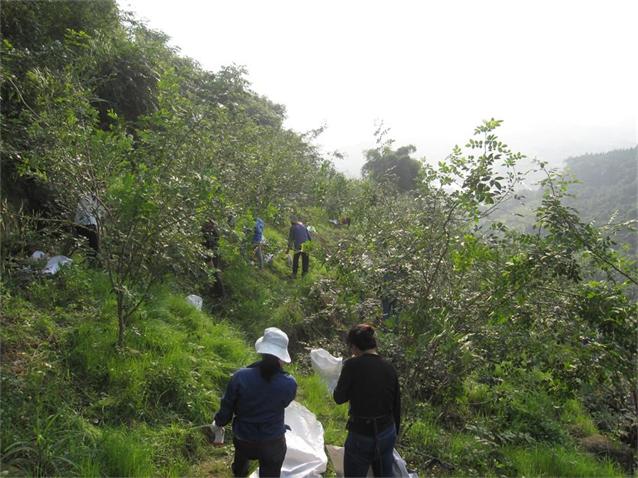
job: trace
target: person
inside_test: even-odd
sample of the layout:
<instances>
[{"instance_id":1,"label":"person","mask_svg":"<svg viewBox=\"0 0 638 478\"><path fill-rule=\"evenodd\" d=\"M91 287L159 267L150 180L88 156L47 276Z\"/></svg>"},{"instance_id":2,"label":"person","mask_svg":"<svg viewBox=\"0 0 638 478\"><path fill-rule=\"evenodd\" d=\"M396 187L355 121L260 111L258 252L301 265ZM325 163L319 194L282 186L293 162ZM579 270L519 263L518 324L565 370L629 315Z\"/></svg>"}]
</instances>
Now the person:
<instances>
[{"instance_id":1,"label":"person","mask_svg":"<svg viewBox=\"0 0 638 478\"><path fill-rule=\"evenodd\" d=\"M263 269L264 262L263 247L265 241L263 233L265 226L263 219L257 217L253 233L252 243L254 248L253 250L258 262L259 268Z\"/></svg>"},{"instance_id":2,"label":"person","mask_svg":"<svg viewBox=\"0 0 638 478\"><path fill-rule=\"evenodd\" d=\"M214 219L210 219L203 224L201 229L203 237L203 241L202 245L207 249L206 258L205 258L207 266L213 269L214 271L215 282L212 291L217 297L225 297L225 291L221 277L221 263L219 251L219 237L220 239L219 227Z\"/></svg>"},{"instance_id":3,"label":"person","mask_svg":"<svg viewBox=\"0 0 638 478\"><path fill-rule=\"evenodd\" d=\"M101 210L97 196L93 193L84 194L79 198L74 219L76 232L80 236L85 237L88 241L90 247L89 256L90 261L94 263L99 252L99 242L98 219Z\"/></svg>"},{"instance_id":4,"label":"person","mask_svg":"<svg viewBox=\"0 0 638 478\"><path fill-rule=\"evenodd\" d=\"M302 261L302 277L309 271L309 254L303 250L303 244L312 239L309 232L305 225L296 218L296 216L291 216L291 225L288 238L288 246L286 250L286 254L294 247L294 252L292 264L292 279L296 278L300 256Z\"/></svg>"},{"instance_id":5,"label":"person","mask_svg":"<svg viewBox=\"0 0 638 478\"><path fill-rule=\"evenodd\" d=\"M394 463L393 450L400 427L400 390L397 374L393 366L378 354L374 328L367 324L359 324L351 328L347 337L347 343L353 356L344 362L341 374L333 394L334 401L338 404L350 402L349 417L347 424L348 434L345 444L344 459L344 475L348 477L357 477L366 476L370 465L375 477L391 476Z\"/></svg>"},{"instance_id":6,"label":"person","mask_svg":"<svg viewBox=\"0 0 638 478\"><path fill-rule=\"evenodd\" d=\"M398 300L397 302L395 287L394 283L396 278L396 274L390 271L386 271L383 276L381 283L381 288L380 293L382 309L382 316L384 320L388 319L394 314L397 307Z\"/></svg>"},{"instance_id":7,"label":"person","mask_svg":"<svg viewBox=\"0 0 638 478\"><path fill-rule=\"evenodd\" d=\"M235 478L248 476L249 460L259 460L259 477L279 477L287 448L285 437L284 410L296 396L297 385L295 379L282 369L282 364L292 362L288 350L288 337L283 331L275 327L265 328L264 335L255 342L255 349L262 357L260 361L239 370L231 378L221 402L220 408L214 418L213 430L223 427L234 417L232 428L235 451L232 471Z\"/></svg>"}]
</instances>

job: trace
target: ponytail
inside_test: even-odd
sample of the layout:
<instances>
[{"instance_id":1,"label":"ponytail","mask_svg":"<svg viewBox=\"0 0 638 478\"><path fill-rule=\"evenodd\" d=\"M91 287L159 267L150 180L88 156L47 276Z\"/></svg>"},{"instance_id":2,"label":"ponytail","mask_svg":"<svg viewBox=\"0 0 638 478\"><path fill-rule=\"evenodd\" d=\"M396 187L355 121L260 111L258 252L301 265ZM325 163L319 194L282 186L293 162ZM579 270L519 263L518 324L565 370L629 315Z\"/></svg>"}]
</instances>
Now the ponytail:
<instances>
[{"instance_id":1,"label":"ponytail","mask_svg":"<svg viewBox=\"0 0 638 478\"><path fill-rule=\"evenodd\" d=\"M260 371L262 378L268 382L270 382L275 374L281 371L281 366L278 358L273 355L267 354L262 354L262 360L258 363L258 367Z\"/></svg>"}]
</instances>

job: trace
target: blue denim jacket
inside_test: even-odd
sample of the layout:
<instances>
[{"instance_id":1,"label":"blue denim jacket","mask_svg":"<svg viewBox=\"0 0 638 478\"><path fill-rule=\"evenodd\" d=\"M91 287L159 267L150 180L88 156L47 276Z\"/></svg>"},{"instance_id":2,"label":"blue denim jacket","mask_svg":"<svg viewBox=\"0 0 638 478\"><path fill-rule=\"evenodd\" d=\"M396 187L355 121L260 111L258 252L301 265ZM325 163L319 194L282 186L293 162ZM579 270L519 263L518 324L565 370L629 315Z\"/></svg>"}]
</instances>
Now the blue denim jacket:
<instances>
[{"instance_id":1,"label":"blue denim jacket","mask_svg":"<svg viewBox=\"0 0 638 478\"><path fill-rule=\"evenodd\" d=\"M234 415L233 426L233 433L236 438L249 441L261 441L279 437L285 435L284 410L296 396L297 385L295 379L290 375L283 371L274 375L269 383L263 379L256 363L239 370L233 375L222 398L219 412L214 417L215 423L220 426L226 425Z\"/></svg>"}]
</instances>

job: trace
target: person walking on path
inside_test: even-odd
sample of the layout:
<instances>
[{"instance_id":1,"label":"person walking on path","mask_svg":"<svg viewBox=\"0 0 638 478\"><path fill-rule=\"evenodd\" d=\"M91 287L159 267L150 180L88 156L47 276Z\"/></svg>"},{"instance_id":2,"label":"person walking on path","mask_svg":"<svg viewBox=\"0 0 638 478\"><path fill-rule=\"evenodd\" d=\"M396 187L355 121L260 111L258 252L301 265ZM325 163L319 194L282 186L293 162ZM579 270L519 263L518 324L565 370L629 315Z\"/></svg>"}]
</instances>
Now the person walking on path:
<instances>
[{"instance_id":1,"label":"person walking on path","mask_svg":"<svg viewBox=\"0 0 638 478\"><path fill-rule=\"evenodd\" d=\"M292 216L288 239L288 246L286 251L286 255L294 247L294 252L292 266L292 279L296 278L300 256L302 263L302 276L308 273L309 265L309 253L303 250L303 244L312 239L309 232L305 225L298 220L295 216Z\"/></svg>"},{"instance_id":2,"label":"person walking on path","mask_svg":"<svg viewBox=\"0 0 638 478\"><path fill-rule=\"evenodd\" d=\"M296 396L297 386L295 379L282 369L282 364L291 362L288 350L288 336L276 327L265 328L264 335L254 343L256 351L263 356L261 360L237 371L231 378L212 426L214 433L229 423L234 416L232 428L235 451L232 472L235 477L247 477L250 460L259 460L259 477L279 477L287 448L285 437L284 410Z\"/></svg>"},{"instance_id":3,"label":"person walking on path","mask_svg":"<svg viewBox=\"0 0 638 478\"><path fill-rule=\"evenodd\" d=\"M347 337L347 343L353 356L344 362L341 374L332 396L338 405L350 401L349 418L347 423L348 435L345 443L344 460L344 475L348 477L365 477L371 465L375 477L391 476L394 463L393 450L400 427L400 389L397 374L393 366L379 355L373 327L366 324L360 324L351 328Z\"/></svg>"}]
</instances>

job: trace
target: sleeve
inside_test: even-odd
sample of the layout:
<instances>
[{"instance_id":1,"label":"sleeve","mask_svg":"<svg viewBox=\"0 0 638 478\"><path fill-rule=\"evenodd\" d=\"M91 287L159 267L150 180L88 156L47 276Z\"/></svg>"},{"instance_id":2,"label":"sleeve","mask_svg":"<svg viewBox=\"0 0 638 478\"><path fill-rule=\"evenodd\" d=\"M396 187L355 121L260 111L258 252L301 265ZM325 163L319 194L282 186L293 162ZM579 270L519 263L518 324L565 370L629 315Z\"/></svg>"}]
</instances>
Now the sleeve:
<instances>
[{"instance_id":1,"label":"sleeve","mask_svg":"<svg viewBox=\"0 0 638 478\"><path fill-rule=\"evenodd\" d=\"M398 378L395 374L395 394L393 406L393 413L396 429L397 436L400 430L401 410L401 404L400 387Z\"/></svg>"},{"instance_id":2,"label":"sleeve","mask_svg":"<svg viewBox=\"0 0 638 478\"><path fill-rule=\"evenodd\" d=\"M227 387L224 395L221 400L220 408L214 418L215 423L220 426L224 426L231 421L235 407L235 404L239 395L239 385L235 374L233 376Z\"/></svg>"},{"instance_id":3,"label":"sleeve","mask_svg":"<svg viewBox=\"0 0 638 478\"><path fill-rule=\"evenodd\" d=\"M341 373L339 377L337 385L333 393L333 399L337 404L341 404L347 402L350 398L350 392L352 384L353 375L351 369L350 360L345 360Z\"/></svg>"},{"instance_id":4,"label":"sleeve","mask_svg":"<svg viewBox=\"0 0 638 478\"><path fill-rule=\"evenodd\" d=\"M291 375L290 380L290 392L289 397L287 400L286 407L295 399L297 390L297 384L294 378Z\"/></svg>"}]
</instances>

